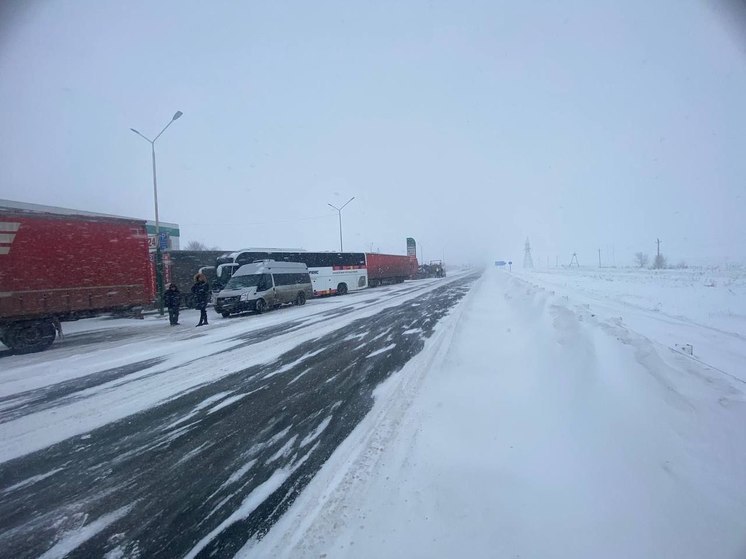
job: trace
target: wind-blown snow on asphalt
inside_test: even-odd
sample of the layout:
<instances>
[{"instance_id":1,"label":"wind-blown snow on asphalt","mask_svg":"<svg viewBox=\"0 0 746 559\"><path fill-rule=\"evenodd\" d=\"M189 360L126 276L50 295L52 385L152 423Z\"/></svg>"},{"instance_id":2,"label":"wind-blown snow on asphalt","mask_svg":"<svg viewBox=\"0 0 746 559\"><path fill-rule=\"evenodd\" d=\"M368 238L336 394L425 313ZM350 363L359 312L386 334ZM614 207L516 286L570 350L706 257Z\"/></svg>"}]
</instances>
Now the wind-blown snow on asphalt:
<instances>
[{"instance_id":1,"label":"wind-blown snow on asphalt","mask_svg":"<svg viewBox=\"0 0 746 559\"><path fill-rule=\"evenodd\" d=\"M660 310L628 307L611 289L576 272L575 294L555 292L556 286L571 282L562 272L516 276L490 269L421 353L381 388L375 408L336 451L294 505L262 541L248 543L240 557L408 557L553 557L738 558L746 556L746 385L734 375L746 345L739 327L719 331L686 316L660 318ZM717 368L686 354L667 344L674 324L683 325L676 335L694 332L714 345L728 344L736 360L722 359ZM627 324L622 310L631 313L645 334ZM666 292L666 282L658 279L654 291ZM699 307L699 316L719 312Z\"/></svg>"},{"instance_id":2,"label":"wind-blown snow on asphalt","mask_svg":"<svg viewBox=\"0 0 746 559\"><path fill-rule=\"evenodd\" d=\"M468 292L476 275L437 281L423 281L310 302L304 307L283 309L263 315L221 320L206 328L185 327L194 313L183 313L184 328L170 328L157 319L141 324L114 322L123 328L72 333L42 355L2 357L0 408L0 549L9 557L176 557L232 557L251 537L263 535L284 512L336 448L372 408L374 389L420 352L438 324Z\"/></svg>"}]
</instances>

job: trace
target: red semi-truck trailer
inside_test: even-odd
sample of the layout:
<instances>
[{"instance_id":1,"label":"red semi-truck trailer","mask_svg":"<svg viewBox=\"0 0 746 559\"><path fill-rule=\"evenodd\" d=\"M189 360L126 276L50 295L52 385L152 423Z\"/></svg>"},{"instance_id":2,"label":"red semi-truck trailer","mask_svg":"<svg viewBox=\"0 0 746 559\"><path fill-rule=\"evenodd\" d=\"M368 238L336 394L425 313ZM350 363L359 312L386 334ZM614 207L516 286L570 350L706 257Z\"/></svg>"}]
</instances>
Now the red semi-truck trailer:
<instances>
[{"instance_id":1,"label":"red semi-truck trailer","mask_svg":"<svg viewBox=\"0 0 746 559\"><path fill-rule=\"evenodd\" d=\"M368 278L368 283L371 288L386 283L400 283L407 279L414 279L417 273L418 265L416 257L410 256L393 255L373 253L366 253L366 263Z\"/></svg>"},{"instance_id":2,"label":"red semi-truck trailer","mask_svg":"<svg viewBox=\"0 0 746 559\"><path fill-rule=\"evenodd\" d=\"M54 340L62 322L117 311L137 311L154 300L152 272L145 221L44 207L0 200L0 341L13 350L24 353L46 349Z\"/></svg>"}]
</instances>

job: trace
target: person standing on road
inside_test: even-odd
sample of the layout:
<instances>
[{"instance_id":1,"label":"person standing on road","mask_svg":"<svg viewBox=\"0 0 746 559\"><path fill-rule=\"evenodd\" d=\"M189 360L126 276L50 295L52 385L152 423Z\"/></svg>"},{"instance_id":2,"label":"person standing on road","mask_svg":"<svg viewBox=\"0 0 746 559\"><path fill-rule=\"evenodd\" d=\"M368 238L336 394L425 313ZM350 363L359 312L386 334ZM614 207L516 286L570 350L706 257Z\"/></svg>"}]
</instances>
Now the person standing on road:
<instances>
[{"instance_id":1,"label":"person standing on road","mask_svg":"<svg viewBox=\"0 0 746 559\"><path fill-rule=\"evenodd\" d=\"M170 325L173 326L179 324L178 320L181 301L181 294L176 284L172 282L164 295L164 305L168 308Z\"/></svg>"},{"instance_id":2,"label":"person standing on road","mask_svg":"<svg viewBox=\"0 0 746 559\"><path fill-rule=\"evenodd\" d=\"M195 308L200 310L200 320L196 327L208 324L206 309L210 293L209 285L204 274L199 273L195 275L195 282L191 289L194 299L194 304Z\"/></svg>"}]
</instances>

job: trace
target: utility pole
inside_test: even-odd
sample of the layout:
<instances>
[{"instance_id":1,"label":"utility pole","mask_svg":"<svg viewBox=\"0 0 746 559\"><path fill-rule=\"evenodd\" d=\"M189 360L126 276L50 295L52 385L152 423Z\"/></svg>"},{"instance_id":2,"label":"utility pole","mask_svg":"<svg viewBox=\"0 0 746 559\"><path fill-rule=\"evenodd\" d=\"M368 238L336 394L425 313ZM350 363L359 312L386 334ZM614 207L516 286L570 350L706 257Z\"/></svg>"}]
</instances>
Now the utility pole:
<instances>
[{"instance_id":1,"label":"utility pole","mask_svg":"<svg viewBox=\"0 0 746 559\"><path fill-rule=\"evenodd\" d=\"M598 252L599 268L603 267L602 266L601 261L601 250L599 247Z\"/></svg>"},{"instance_id":2,"label":"utility pole","mask_svg":"<svg viewBox=\"0 0 746 559\"><path fill-rule=\"evenodd\" d=\"M657 239L657 256L660 257L660 243L661 243L660 239Z\"/></svg>"},{"instance_id":3,"label":"utility pole","mask_svg":"<svg viewBox=\"0 0 746 559\"><path fill-rule=\"evenodd\" d=\"M573 253L569 267L572 267L573 263L574 262L579 268L579 263L577 258L577 254L575 253Z\"/></svg>"}]
</instances>

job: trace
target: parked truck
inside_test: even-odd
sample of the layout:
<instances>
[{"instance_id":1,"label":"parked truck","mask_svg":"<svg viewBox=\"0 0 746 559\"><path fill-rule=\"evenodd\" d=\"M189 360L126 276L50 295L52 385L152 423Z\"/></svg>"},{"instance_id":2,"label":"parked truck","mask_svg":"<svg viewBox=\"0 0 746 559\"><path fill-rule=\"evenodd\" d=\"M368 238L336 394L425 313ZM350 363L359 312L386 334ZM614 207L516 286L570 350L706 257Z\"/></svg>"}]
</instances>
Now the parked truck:
<instances>
[{"instance_id":1,"label":"parked truck","mask_svg":"<svg viewBox=\"0 0 746 559\"><path fill-rule=\"evenodd\" d=\"M430 261L430 264L423 264L419 266L417 277L418 279L437 278L442 278L446 276L445 266L441 260Z\"/></svg>"},{"instance_id":2,"label":"parked truck","mask_svg":"<svg viewBox=\"0 0 746 559\"><path fill-rule=\"evenodd\" d=\"M388 283L400 283L407 279L415 279L418 269L418 265L416 257L412 256L394 255L374 253L366 253L366 263L368 278L368 286L373 287Z\"/></svg>"},{"instance_id":3,"label":"parked truck","mask_svg":"<svg viewBox=\"0 0 746 559\"><path fill-rule=\"evenodd\" d=\"M145 221L0 200L0 342L19 353L40 351L49 347L61 329L61 322L75 320L117 311L138 312L143 306L153 302L153 271L150 261Z\"/></svg>"}]
</instances>

